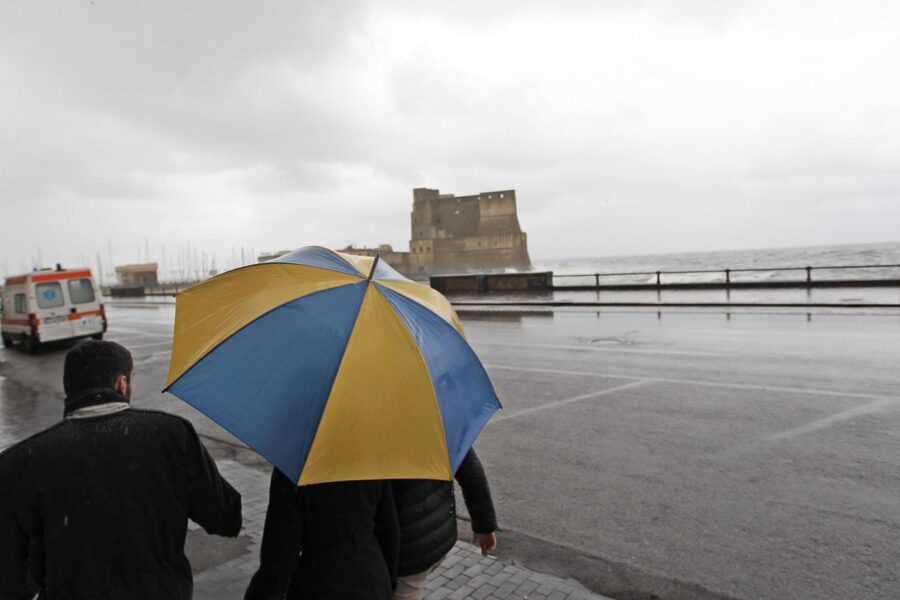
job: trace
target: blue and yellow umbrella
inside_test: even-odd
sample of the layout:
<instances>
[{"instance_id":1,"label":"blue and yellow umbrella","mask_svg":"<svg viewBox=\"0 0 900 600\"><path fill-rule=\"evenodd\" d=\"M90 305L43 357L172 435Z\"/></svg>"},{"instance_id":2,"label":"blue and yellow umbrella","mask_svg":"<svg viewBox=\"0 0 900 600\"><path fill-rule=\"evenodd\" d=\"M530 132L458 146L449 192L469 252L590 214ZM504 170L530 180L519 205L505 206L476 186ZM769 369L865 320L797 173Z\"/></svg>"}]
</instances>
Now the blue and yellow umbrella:
<instances>
[{"instance_id":1,"label":"blue and yellow umbrella","mask_svg":"<svg viewBox=\"0 0 900 600\"><path fill-rule=\"evenodd\" d=\"M481 429L500 405L484 368L465 339L459 320L446 298L429 287L408 280L379 258L349 255L318 247L306 247L269 262L233 270L183 291L177 296L174 342L166 390L189 403L253 448L299 485L348 480L415 478L450 480Z\"/></svg>"}]
</instances>

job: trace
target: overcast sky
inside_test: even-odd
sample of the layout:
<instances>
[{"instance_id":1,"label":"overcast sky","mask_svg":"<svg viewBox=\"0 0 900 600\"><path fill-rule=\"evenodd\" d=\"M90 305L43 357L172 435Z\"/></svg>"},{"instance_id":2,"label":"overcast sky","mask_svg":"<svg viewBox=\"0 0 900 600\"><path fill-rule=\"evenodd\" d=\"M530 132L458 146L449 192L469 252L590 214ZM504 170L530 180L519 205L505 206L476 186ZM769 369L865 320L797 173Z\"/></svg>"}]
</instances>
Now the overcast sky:
<instances>
[{"instance_id":1,"label":"overcast sky","mask_svg":"<svg viewBox=\"0 0 900 600\"><path fill-rule=\"evenodd\" d=\"M460 194L515 188L520 217L534 259L805 245L900 241L900 2L874 1L586 0L582 2L478 1L213 1L8 0L0 7L0 269L10 273L31 267L39 249L44 263L96 262L97 252L120 263L144 260L145 239L151 259L173 261L179 245L216 255L220 268L230 262L232 249L272 250L314 244L334 246L388 243L407 249L413 187L434 187Z\"/></svg>"}]
</instances>

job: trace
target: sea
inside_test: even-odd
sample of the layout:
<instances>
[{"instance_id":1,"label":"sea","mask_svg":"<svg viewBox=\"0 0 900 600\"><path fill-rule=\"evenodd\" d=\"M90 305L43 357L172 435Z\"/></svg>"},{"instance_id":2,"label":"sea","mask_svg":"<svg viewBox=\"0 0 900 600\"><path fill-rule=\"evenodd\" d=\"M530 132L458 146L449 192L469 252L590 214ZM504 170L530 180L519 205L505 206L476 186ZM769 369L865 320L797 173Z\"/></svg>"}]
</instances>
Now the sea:
<instances>
[{"instance_id":1,"label":"sea","mask_svg":"<svg viewBox=\"0 0 900 600\"><path fill-rule=\"evenodd\" d=\"M900 279L900 242L887 243L763 249L621 256L607 256L533 260L534 271L553 271L555 285L594 285L598 273L601 284L626 283L655 283L659 270L662 283L725 282L725 269L731 269L731 282L752 281L804 281L807 276L806 267L813 267L810 278L817 280ZM556 292L551 296L554 301L583 301L589 297L597 302L657 302L662 303L707 302L808 304L837 304L849 306L856 304L900 305L900 287L874 288L848 286L835 288L795 289L766 289L655 291Z\"/></svg>"},{"instance_id":2,"label":"sea","mask_svg":"<svg viewBox=\"0 0 900 600\"><path fill-rule=\"evenodd\" d=\"M534 260L535 271L551 271L557 276L589 274L592 283L595 273L602 274L601 282L656 283L656 271L663 271L662 282L672 283L705 281L724 281L724 269L760 269L760 271L731 273L732 281L806 280L806 266L813 267L813 278L825 280L882 279L900 279L900 242L890 243L705 252ZM717 271L714 273L665 273L674 271ZM640 275L622 276L618 273L644 273ZM827 267L854 267L836 269Z\"/></svg>"}]
</instances>

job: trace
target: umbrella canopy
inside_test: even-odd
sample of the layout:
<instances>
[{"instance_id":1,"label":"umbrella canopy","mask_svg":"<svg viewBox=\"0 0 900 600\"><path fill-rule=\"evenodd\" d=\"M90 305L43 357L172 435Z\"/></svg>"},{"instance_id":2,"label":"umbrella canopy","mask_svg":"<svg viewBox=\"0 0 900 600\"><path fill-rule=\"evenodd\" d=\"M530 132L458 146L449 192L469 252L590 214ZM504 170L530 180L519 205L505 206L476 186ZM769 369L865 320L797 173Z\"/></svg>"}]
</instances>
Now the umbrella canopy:
<instances>
[{"instance_id":1,"label":"umbrella canopy","mask_svg":"<svg viewBox=\"0 0 900 600\"><path fill-rule=\"evenodd\" d=\"M200 410L273 463L282 472L300 485L347 480L420 478L450 480L481 429L500 404L484 369L463 335L460 321L447 300L432 288L410 281L378 258L349 255L318 247L306 247L271 261L230 271L179 293L176 299L175 335L166 390Z\"/></svg>"}]
</instances>

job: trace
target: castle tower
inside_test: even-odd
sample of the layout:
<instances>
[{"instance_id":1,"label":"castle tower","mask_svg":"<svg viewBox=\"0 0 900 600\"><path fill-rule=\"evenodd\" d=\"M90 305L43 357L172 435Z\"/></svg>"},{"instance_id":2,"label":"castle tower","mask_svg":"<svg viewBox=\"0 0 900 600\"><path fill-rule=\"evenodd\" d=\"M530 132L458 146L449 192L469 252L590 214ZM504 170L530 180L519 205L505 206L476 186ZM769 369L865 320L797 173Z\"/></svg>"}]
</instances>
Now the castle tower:
<instances>
[{"instance_id":1,"label":"castle tower","mask_svg":"<svg viewBox=\"0 0 900 600\"><path fill-rule=\"evenodd\" d=\"M515 190L505 190L458 197L452 194L440 194L438 189L418 188L413 190L413 210L411 214L410 266L411 274L423 274L503 271L507 269L526 270L531 268L527 247L527 235L522 231L518 220Z\"/></svg>"}]
</instances>

